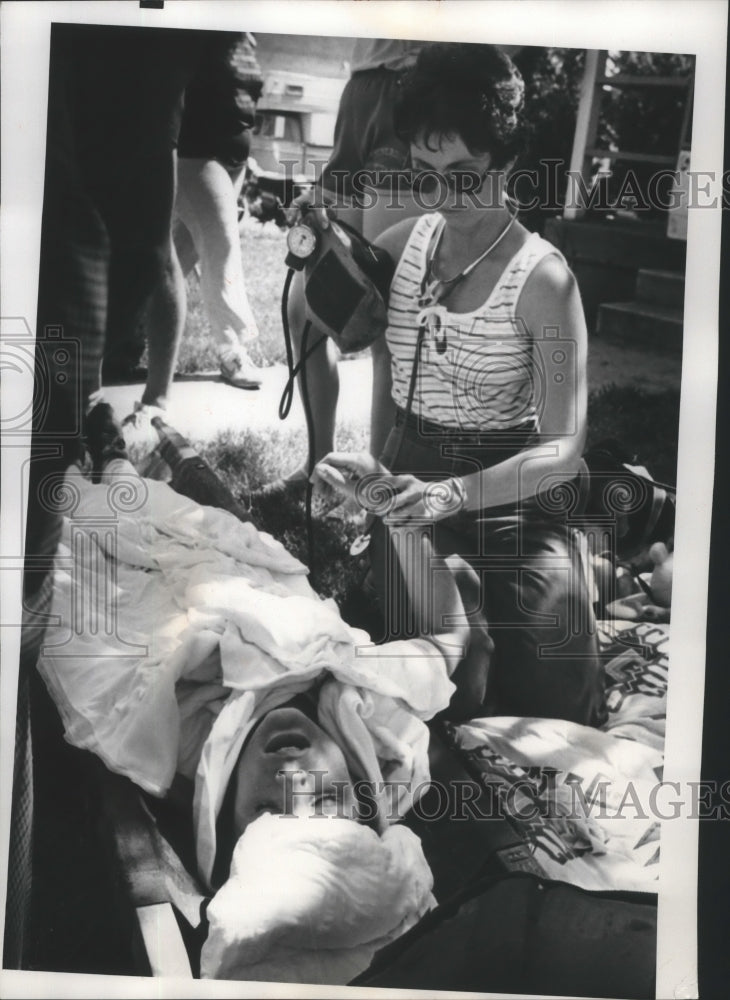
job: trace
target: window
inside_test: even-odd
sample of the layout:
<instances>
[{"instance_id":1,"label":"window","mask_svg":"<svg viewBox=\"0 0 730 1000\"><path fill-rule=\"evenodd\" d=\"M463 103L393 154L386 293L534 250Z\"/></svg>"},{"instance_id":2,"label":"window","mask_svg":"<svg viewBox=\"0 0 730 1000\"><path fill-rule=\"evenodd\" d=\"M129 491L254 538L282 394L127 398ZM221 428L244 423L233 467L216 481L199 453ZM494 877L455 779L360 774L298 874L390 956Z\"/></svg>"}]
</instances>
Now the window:
<instances>
[{"instance_id":1,"label":"window","mask_svg":"<svg viewBox=\"0 0 730 1000\"><path fill-rule=\"evenodd\" d=\"M268 110L257 112L254 133L264 138L296 143L301 143L303 139L301 116L297 113Z\"/></svg>"}]
</instances>

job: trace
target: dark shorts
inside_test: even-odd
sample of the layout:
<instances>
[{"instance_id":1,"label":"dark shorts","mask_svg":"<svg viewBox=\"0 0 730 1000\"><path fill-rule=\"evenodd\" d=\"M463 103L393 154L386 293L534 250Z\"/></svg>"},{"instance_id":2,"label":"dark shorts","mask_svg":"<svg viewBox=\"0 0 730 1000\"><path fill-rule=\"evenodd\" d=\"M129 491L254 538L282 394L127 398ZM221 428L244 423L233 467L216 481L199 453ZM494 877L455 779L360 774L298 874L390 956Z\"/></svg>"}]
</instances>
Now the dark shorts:
<instances>
[{"instance_id":1,"label":"dark shorts","mask_svg":"<svg viewBox=\"0 0 730 1000\"><path fill-rule=\"evenodd\" d=\"M191 100L187 100L180 137L178 152L179 157L209 160L216 160L231 170L245 166L250 151L251 133L250 127L242 126L235 116L226 114L224 109L215 104L216 94L210 96L205 92L197 92L195 105ZM189 92L186 98L193 98ZM195 110L188 113L188 107Z\"/></svg>"},{"instance_id":2,"label":"dark shorts","mask_svg":"<svg viewBox=\"0 0 730 1000\"><path fill-rule=\"evenodd\" d=\"M382 68L355 72L346 85L342 94L335 130L335 144L330 160L323 172L321 183L329 191L349 199L358 192L358 180L352 176L361 171L374 172L407 170L410 162L409 146L396 136L394 129L393 110L399 87L400 73ZM376 180L374 186L384 188L388 182L379 185Z\"/></svg>"},{"instance_id":3,"label":"dark shorts","mask_svg":"<svg viewBox=\"0 0 730 1000\"><path fill-rule=\"evenodd\" d=\"M252 47L243 35L221 32L213 32L202 54L200 67L186 89L184 110L178 145L179 157L217 160L230 169L240 168L245 164L249 154L251 131L255 123L255 104L261 93L263 78Z\"/></svg>"},{"instance_id":4,"label":"dark shorts","mask_svg":"<svg viewBox=\"0 0 730 1000\"><path fill-rule=\"evenodd\" d=\"M74 123L80 155L107 169L113 168L115 159L125 163L146 155L174 149L177 143L182 116L184 87L196 65L203 40L201 33L181 30L81 25L53 25L53 55L63 53L69 60L69 99L74 111Z\"/></svg>"}]
</instances>

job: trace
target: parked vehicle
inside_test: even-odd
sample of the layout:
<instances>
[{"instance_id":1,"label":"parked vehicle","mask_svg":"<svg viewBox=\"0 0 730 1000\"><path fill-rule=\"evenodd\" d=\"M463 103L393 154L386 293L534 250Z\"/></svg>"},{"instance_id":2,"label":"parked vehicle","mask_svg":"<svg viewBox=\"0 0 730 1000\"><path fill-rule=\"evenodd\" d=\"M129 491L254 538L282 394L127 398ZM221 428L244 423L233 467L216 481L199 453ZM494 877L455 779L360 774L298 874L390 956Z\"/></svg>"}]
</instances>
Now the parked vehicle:
<instances>
[{"instance_id":1,"label":"parked vehicle","mask_svg":"<svg viewBox=\"0 0 730 1000\"><path fill-rule=\"evenodd\" d=\"M265 74L264 87L257 109L256 124L252 138L249 165L251 180L263 193L276 196L284 205L288 205L294 197L318 178L332 151L336 118L340 97L346 81L342 78L320 77L282 71L273 71ZM250 200L251 190L244 196Z\"/></svg>"}]
</instances>

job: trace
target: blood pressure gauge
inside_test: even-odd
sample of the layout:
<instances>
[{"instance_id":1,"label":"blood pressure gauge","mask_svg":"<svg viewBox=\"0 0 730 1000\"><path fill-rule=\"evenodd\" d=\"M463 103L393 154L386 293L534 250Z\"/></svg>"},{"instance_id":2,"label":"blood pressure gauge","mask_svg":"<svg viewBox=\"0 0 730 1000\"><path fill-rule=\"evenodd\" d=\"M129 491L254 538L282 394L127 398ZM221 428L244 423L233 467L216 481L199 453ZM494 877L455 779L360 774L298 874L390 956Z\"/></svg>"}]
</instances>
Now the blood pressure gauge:
<instances>
[{"instance_id":1,"label":"blood pressure gauge","mask_svg":"<svg viewBox=\"0 0 730 1000\"><path fill-rule=\"evenodd\" d=\"M300 271L306 262L316 251L318 241L316 232L308 226L303 224L296 224L287 232L287 244L289 252L286 259L286 265Z\"/></svg>"}]
</instances>

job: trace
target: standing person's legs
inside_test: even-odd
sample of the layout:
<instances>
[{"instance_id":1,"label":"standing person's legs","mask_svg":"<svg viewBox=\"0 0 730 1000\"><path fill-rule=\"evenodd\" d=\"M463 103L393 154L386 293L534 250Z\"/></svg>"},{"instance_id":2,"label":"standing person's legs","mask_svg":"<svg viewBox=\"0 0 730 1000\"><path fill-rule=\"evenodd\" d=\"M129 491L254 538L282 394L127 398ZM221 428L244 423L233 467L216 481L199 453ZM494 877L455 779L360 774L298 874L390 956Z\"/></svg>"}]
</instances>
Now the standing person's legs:
<instances>
[{"instance_id":1,"label":"standing person's legs","mask_svg":"<svg viewBox=\"0 0 730 1000\"><path fill-rule=\"evenodd\" d=\"M79 30L75 89L79 99L76 121L81 166L87 189L108 230L111 254L110 261L106 347L108 355L124 356L137 350L138 328L148 310L152 309L148 377L142 400L143 405L166 406L185 318L184 286L172 242L172 212L175 195L176 159L175 149L180 128L184 89L197 65L205 44L204 32L85 26Z\"/></svg>"},{"instance_id":2,"label":"standing person's legs","mask_svg":"<svg viewBox=\"0 0 730 1000\"><path fill-rule=\"evenodd\" d=\"M335 448L336 411L339 395L338 351L328 337L306 360L306 380L314 446L312 459L315 463ZM304 274L295 274L290 290L288 306L288 320L294 356L297 363L301 358L303 333L306 320L304 293ZM303 462L288 473L284 478L271 484L275 489L284 484L306 483L309 473L309 462ZM336 218L360 230L362 223L362 212L356 205L338 209ZM308 336L308 346L316 343L322 336L321 330L312 324ZM302 374L298 379L300 396L302 392Z\"/></svg>"},{"instance_id":3,"label":"standing person's legs","mask_svg":"<svg viewBox=\"0 0 730 1000\"><path fill-rule=\"evenodd\" d=\"M323 195L328 203L334 203L338 219L363 231L363 212L354 195L353 175L366 166L372 138L376 137L376 144L380 145L374 130L374 120L379 117L390 120L393 114L383 93L397 74L356 73L348 81L342 93L335 129L334 149L316 189L317 203ZM337 367L337 350L327 339L308 359L306 372L307 386L310 402L314 443L314 461L319 460L335 447L336 412L339 394L339 379ZM301 354L301 338L305 320L303 278L299 276L292 284L288 312L294 352L298 361ZM283 482L295 484L306 482L308 465L303 463L287 474ZM314 343L322 333L313 326L309 335L309 344ZM279 487L283 481L278 481L272 486Z\"/></svg>"},{"instance_id":4,"label":"standing person's legs","mask_svg":"<svg viewBox=\"0 0 730 1000\"><path fill-rule=\"evenodd\" d=\"M304 368L299 376L299 391L302 396L302 378L306 378L306 390L311 418L314 449L311 458L315 463L334 449L336 409L339 395L339 376L337 366L337 349L328 337L307 358ZM303 334L306 321L303 274L299 274L294 277L290 290L288 306L288 320L294 355L297 362L301 358ZM306 482L309 472L309 463L305 460L286 476L285 482ZM321 338L322 332L313 325L309 330L307 342L309 348Z\"/></svg>"},{"instance_id":5,"label":"standing person's legs","mask_svg":"<svg viewBox=\"0 0 730 1000\"><path fill-rule=\"evenodd\" d=\"M108 185L100 194L100 207L108 230L111 248L106 339L110 345L123 343L147 314L149 367L147 382L141 401L142 405L165 408L167 403L185 320L186 304L184 282L172 241L171 223L175 192L176 155L173 149L164 149L117 166L117 183Z\"/></svg>"},{"instance_id":6,"label":"standing person's legs","mask_svg":"<svg viewBox=\"0 0 730 1000\"><path fill-rule=\"evenodd\" d=\"M171 236L158 275L157 294L152 297L147 313L150 332L147 339L148 359L148 375L141 401L141 405L166 408L175 372L179 348L185 325L186 313L186 287L173 245Z\"/></svg>"},{"instance_id":7,"label":"standing person's legs","mask_svg":"<svg viewBox=\"0 0 730 1000\"><path fill-rule=\"evenodd\" d=\"M201 287L212 334L219 351L224 374L238 367L237 377L230 380L240 387L257 387L260 379L243 346L258 335L257 325L246 294L238 224L236 185L244 168L232 174L217 160L180 158L178 162L178 187L176 205L177 214L190 232L200 257L201 269Z\"/></svg>"}]
</instances>

